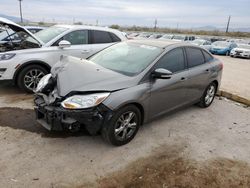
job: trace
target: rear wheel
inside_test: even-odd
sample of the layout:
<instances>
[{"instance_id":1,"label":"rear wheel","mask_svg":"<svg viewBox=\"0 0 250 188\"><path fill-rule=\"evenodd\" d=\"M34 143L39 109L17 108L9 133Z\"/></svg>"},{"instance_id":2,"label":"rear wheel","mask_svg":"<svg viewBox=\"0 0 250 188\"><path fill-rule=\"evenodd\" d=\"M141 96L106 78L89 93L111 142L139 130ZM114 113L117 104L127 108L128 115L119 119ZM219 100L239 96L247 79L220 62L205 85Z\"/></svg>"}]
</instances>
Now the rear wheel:
<instances>
[{"instance_id":1,"label":"rear wheel","mask_svg":"<svg viewBox=\"0 0 250 188\"><path fill-rule=\"evenodd\" d=\"M216 93L217 87L217 86L213 81L206 89L198 104L200 107L204 108L209 107L212 103L214 99Z\"/></svg>"},{"instance_id":2,"label":"rear wheel","mask_svg":"<svg viewBox=\"0 0 250 188\"><path fill-rule=\"evenodd\" d=\"M118 146L120 146L126 144L132 140L135 136L138 130L141 123L141 115L140 111L136 106L132 105L129 105L124 107L117 111L108 124L103 127L102 131L102 135L104 139L105 140L113 145Z\"/></svg>"},{"instance_id":3,"label":"rear wheel","mask_svg":"<svg viewBox=\"0 0 250 188\"><path fill-rule=\"evenodd\" d=\"M44 75L48 74L48 71L43 67L39 65L32 65L25 67L19 74L19 75L17 79L18 86L23 90L27 92L31 93L36 89L37 85L40 80Z\"/></svg>"}]
</instances>

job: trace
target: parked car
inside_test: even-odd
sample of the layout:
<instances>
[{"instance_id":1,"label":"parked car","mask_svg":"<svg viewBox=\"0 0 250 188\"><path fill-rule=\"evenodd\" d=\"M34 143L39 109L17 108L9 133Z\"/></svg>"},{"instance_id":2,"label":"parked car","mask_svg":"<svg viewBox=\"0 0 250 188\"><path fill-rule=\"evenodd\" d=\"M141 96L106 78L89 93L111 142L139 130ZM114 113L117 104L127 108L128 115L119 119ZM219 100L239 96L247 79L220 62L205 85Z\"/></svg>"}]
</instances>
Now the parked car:
<instances>
[{"instance_id":1,"label":"parked car","mask_svg":"<svg viewBox=\"0 0 250 188\"><path fill-rule=\"evenodd\" d=\"M231 50L230 55L232 57L237 57L250 58L250 45L243 44L239 44L238 47Z\"/></svg>"},{"instance_id":2,"label":"parked car","mask_svg":"<svg viewBox=\"0 0 250 188\"><path fill-rule=\"evenodd\" d=\"M211 46L211 42L207 40L201 39L196 39L190 42L191 43L198 46L205 48L205 49L210 50Z\"/></svg>"},{"instance_id":3,"label":"parked car","mask_svg":"<svg viewBox=\"0 0 250 188\"><path fill-rule=\"evenodd\" d=\"M229 56L232 49L237 47L237 44L233 42L219 41L215 41L217 42L212 43L210 50L211 53L214 54L221 55L225 55Z\"/></svg>"},{"instance_id":4,"label":"parked car","mask_svg":"<svg viewBox=\"0 0 250 188\"><path fill-rule=\"evenodd\" d=\"M172 34L164 34L163 36L158 39L163 40L171 40L172 39L174 35Z\"/></svg>"},{"instance_id":5,"label":"parked car","mask_svg":"<svg viewBox=\"0 0 250 188\"><path fill-rule=\"evenodd\" d=\"M23 26L32 33L34 34L46 28L47 27L33 26Z\"/></svg>"},{"instance_id":6,"label":"parked car","mask_svg":"<svg viewBox=\"0 0 250 188\"><path fill-rule=\"evenodd\" d=\"M110 143L117 146L125 144L131 141L136 134L141 124L148 122L166 113L177 109L185 105L198 104L202 107L206 108L212 104L216 92L220 84L222 69L223 65L208 52L204 49L187 43L170 43L165 41L153 40L130 40L113 45L94 55L87 60L70 57L65 57L53 67L51 73L42 78L38 85L36 92L35 105L35 109L38 122L43 126L49 130L69 130L76 131L80 129L84 126L92 135L101 132L104 139Z\"/></svg>"},{"instance_id":7,"label":"parked car","mask_svg":"<svg viewBox=\"0 0 250 188\"><path fill-rule=\"evenodd\" d=\"M160 34L153 34L148 38L151 39L157 39L162 37L164 35Z\"/></svg>"},{"instance_id":8,"label":"parked car","mask_svg":"<svg viewBox=\"0 0 250 188\"><path fill-rule=\"evenodd\" d=\"M191 41L195 40L195 36L181 35L174 35L172 38L172 40L177 41Z\"/></svg>"},{"instance_id":9,"label":"parked car","mask_svg":"<svg viewBox=\"0 0 250 188\"><path fill-rule=\"evenodd\" d=\"M0 18L0 25L7 27L15 32L21 40L11 40L0 43L0 80L12 80L22 89L28 92L32 92L36 87L40 79L49 72L51 68L60 58L62 54L75 56L82 58L86 58L107 47L116 42L126 40L126 38L120 31L112 29L100 27L88 26L66 25L58 25L45 29L34 34L34 35L26 29L4 18Z\"/></svg>"},{"instance_id":10,"label":"parked car","mask_svg":"<svg viewBox=\"0 0 250 188\"><path fill-rule=\"evenodd\" d=\"M140 33L139 35L134 38L138 39L147 39L153 34L149 33Z\"/></svg>"}]
</instances>

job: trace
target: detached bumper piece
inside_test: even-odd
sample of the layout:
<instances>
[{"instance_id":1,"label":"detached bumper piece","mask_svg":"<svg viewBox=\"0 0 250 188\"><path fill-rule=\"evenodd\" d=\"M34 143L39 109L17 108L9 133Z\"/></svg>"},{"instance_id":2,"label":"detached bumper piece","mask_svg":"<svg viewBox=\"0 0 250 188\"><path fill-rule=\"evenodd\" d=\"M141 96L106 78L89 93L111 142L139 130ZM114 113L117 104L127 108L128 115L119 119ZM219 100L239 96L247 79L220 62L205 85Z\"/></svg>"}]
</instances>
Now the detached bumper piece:
<instances>
[{"instance_id":1,"label":"detached bumper piece","mask_svg":"<svg viewBox=\"0 0 250 188\"><path fill-rule=\"evenodd\" d=\"M96 134L101 128L103 124L106 119L107 115L113 113L106 106L102 105L100 105L97 107L92 108L83 110L67 110L58 105L59 106L48 106L45 102L42 97L38 96L34 99L35 105L35 110L37 121L40 124L47 129L51 131L59 131L68 130L74 132L79 131L83 126L87 129L90 134Z\"/></svg>"}]
</instances>

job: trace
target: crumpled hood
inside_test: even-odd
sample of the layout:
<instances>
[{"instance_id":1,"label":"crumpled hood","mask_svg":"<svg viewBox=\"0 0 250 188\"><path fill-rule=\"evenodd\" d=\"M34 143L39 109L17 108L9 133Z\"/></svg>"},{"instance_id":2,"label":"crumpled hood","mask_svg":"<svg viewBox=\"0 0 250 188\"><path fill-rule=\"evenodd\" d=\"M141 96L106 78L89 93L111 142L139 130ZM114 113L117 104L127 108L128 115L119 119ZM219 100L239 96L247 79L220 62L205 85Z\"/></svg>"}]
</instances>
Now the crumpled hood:
<instances>
[{"instance_id":1,"label":"crumpled hood","mask_svg":"<svg viewBox=\"0 0 250 188\"><path fill-rule=\"evenodd\" d=\"M77 58L70 56L62 56L60 61L54 65L51 71L53 77L57 77L57 88L59 96L64 96L68 94L73 91L83 92L100 91L113 91L135 86L138 82L136 78L127 76L102 67L90 61L85 60Z\"/></svg>"}]
</instances>

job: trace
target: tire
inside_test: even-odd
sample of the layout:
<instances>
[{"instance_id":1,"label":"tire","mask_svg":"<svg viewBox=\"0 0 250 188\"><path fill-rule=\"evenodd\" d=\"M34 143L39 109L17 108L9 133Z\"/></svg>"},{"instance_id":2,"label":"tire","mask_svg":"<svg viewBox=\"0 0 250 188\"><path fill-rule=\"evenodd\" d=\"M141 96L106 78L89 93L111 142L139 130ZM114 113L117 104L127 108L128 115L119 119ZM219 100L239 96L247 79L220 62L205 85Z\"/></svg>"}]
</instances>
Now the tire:
<instances>
[{"instance_id":1,"label":"tire","mask_svg":"<svg viewBox=\"0 0 250 188\"><path fill-rule=\"evenodd\" d=\"M226 56L229 56L230 54L230 52L228 50L226 53Z\"/></svg>"},{"instance_id":2,"label":"tire","mask_svg":"<svg viewBox=\"0 0 250 188\"><path fill-rule=\"evenodd\" d=\"M199 103L198 104L201 108L205 108L209 107L212 103L216 94L217 89L217 85L213 82L212 83L211 82L205 90L202 97L201 98ZM213 93L211 92L212 90L209 89L213 88L213 92ZM208 96L212 97L211 98L210 97L208 101Z\"/></svg>"},{"instance_id":3,"label":"tire","mask_svg":"<svg viewBox=\"0 0 250 188\"><path fill-rule=\"evenodd\" d=\"M134 105L128 105L124 107L115 112L113 116L110 121L106 122L102 129L102 136L104 140L111 144L115 146L119 146L124 145L128 143L134 138L137 133L142 121L141 118L141 113L139 109ZM122 119L126 121L129 117L132 113L134 115L130 116L133 118L129 121L127 121L127 124L122 123ZM124 133L126 136L123 137ZM117 133L114 132L118 131L117 132Z\"/></svg>"},{"instance_id":4,"label":"tire","mask_svg":"<svg viewBox=\"0 0 250 188\"><path fill-rule=\"evenodd\" d=\"M30 65L22 69L17 78L17 83L19 88L26 92L31 93L33 93L33 91L36 87L40 79L45 75L49 73L45 68L39 65ZM34 83L29 86L31 87L28 87L31 82L33 82ZM33 75L35 76L32 76Z\"/></svg>"}]
</instances>

